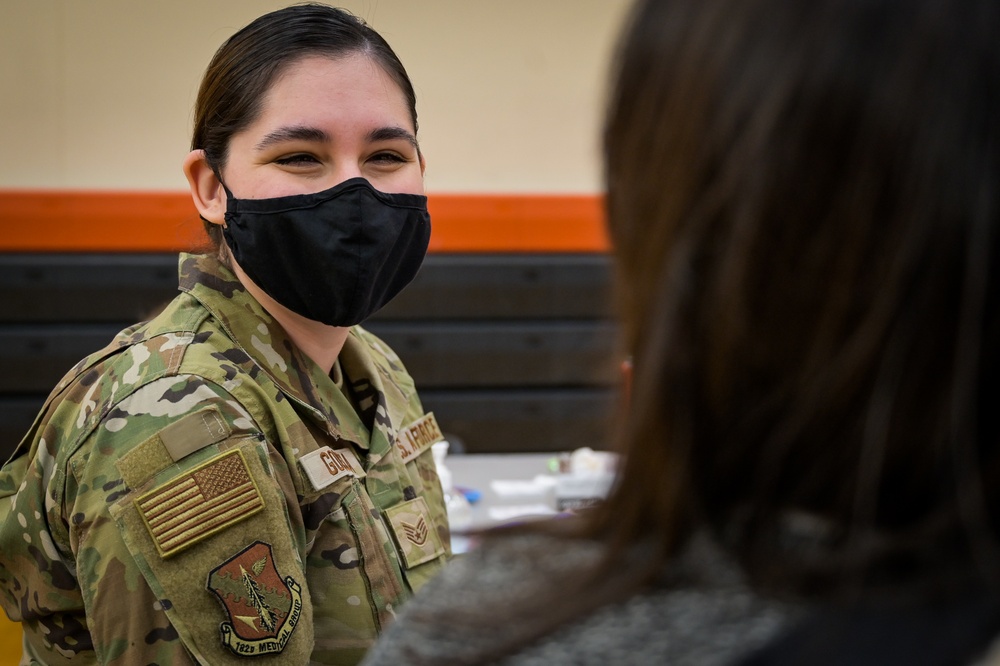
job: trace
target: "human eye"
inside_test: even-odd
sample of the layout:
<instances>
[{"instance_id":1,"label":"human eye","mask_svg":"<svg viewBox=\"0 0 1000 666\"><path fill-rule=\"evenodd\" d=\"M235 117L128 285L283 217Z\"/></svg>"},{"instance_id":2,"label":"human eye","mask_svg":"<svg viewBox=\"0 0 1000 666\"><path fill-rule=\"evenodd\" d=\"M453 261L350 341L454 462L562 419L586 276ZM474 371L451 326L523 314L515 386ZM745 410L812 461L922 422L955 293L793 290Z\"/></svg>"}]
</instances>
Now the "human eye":
<instances>
[{"instance_id":1,"label":"human eye","mask_svg":"<svg viewBox=\"0 0 1000 666\"><path fill-rule=\"evenodd\" d=\"M307 153L296 153L277 158L273 161L277 164L284 166L311 166L319 163L319 160L314 156Z\"/></svg>"},{"instance_id":2,"label":"human eye","mask_svg":"<svg viewBox=\"0 0 1000 666\"><path fill-rule=\"evenodd\" d=\"M408 162L409 160L403 156L395 152L389 151L380 151L369 158L369 162L379 166L392 166L402 164Z\"/></svg>"}]
</instances>

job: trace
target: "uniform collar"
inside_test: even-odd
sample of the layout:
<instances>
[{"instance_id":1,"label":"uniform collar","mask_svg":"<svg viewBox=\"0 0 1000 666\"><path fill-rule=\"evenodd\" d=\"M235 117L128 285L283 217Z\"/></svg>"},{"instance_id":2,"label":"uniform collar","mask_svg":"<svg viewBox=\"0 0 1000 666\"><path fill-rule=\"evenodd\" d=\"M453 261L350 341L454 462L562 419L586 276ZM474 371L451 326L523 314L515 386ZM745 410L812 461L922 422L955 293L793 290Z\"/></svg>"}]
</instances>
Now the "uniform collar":
<instances>
[{"instance_id":1,"label":"uniform collar","mask_svg":"<svg viewBox=\"0 0 1000 666\"><path fill-rule=\"evenodd\" d=\"M390 451L408 410L413 390L412 384L403 384L400 378L407 377L394 354L377 339L359 326L354 326L347 337L339 357L345 380L352 390L366 421L372 425L370 436L371 447L369 453L371 465Z\"/></svg>"},{"instance_id":2,"label":"uniform collar","mask_svg":"<svg viewBox=\"0 0 1000 666\"><path fill-rule=\"evenodd\" d=\"M179 261L179 288L196 298L220 323L235 344L264 371L287 397L303 407L312 420L334 437L352 442L363 449L370 449L381 457L404 417L405 405L400 409L402 389L382 365L374 361L368 347L357 331L352 329L340 356L341 365L352 386L370 387L362 394L376 409L373 422L380 436L373 437L347 398L322 369L295 346L284 330L245 289L233 273L215 258L207 255L181 254Z\"/></svg>"}]
</instances>

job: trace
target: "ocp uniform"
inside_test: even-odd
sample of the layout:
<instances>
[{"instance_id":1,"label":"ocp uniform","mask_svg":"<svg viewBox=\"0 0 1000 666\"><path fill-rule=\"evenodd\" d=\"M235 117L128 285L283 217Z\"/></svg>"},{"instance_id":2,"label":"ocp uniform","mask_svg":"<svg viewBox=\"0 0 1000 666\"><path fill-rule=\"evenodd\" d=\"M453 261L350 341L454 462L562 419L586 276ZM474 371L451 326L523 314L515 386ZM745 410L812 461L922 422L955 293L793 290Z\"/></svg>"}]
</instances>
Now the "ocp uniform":
<instances>
[{"instance_id":1,"label":"ocp uniform","mask_svg":"<svg viewBox=\"0 0 1000 666\"><path fill-rule=\"evenodd\" d=\"M410 378L396 356L382 342L359 327L353 328L338 359L345 390L299 351L228 270L209 257L181 255L179 296L149 323L124 330L109 347L81 362L58 386L16 456L0 471L0 579L7 614L24 622L27 655L49 664L90 655L105 663L183 663L190 656L210 663L243 663L250 654L256 663L355 663L400 606L441 567L448 554L448 534L442 494L426 438L417 454L395 440L424 415ZM314 462L340 460L325 470Z\"/></svg>"}]
</instances>

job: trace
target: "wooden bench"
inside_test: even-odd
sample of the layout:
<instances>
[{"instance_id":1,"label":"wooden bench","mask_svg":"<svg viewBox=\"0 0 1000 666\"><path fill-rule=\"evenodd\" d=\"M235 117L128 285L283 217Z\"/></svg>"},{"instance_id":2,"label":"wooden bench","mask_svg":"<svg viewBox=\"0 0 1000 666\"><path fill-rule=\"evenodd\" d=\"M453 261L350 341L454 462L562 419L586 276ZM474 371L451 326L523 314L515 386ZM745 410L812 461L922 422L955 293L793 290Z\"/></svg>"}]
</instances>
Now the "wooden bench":
<instances>
[{"instance_id":1,"label":"wooden bench","mask_svg":"<svg viewBox=\"0 0 1000 666\"><path fill-rule=\"evenodd\" d=\"M416 279L393 302L364 325L397 350L416 382L426 409L435 412L443 429L470 453L567 451L584 445L602 449L617 376L616 331L609 308L610 261L600 254L430 254ZM0 430L0 454L5 459L31 423L49 390L76 361L104 345L120 329L144 318L176 294L176 254L4 254L0 253Z\"/></svg>"}]
</instances>

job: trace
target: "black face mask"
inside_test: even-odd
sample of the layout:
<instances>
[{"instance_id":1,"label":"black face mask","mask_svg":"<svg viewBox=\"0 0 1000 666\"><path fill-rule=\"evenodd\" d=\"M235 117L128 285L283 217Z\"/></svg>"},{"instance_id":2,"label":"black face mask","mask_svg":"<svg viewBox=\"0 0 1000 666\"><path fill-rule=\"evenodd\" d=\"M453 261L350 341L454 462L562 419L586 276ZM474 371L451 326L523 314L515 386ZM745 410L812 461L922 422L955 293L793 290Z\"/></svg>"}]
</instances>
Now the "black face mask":
<instances>
[{"instance_id":1,"label":"black face mask","mask_svg":"<svg viewBox=\"0 0 1000 666\"><path fill-rule=\"evenodd\" d=\"M309 319L336 326L348 326L360 323L387 303L414 278L422 262L430 239L430 220L424 195L381 193L363 178L353 178L322 192L265 199L236 199L223 184L228 197L223 234L235 260L251 280L278 303Z\"/></svg>"}]
</instances>

